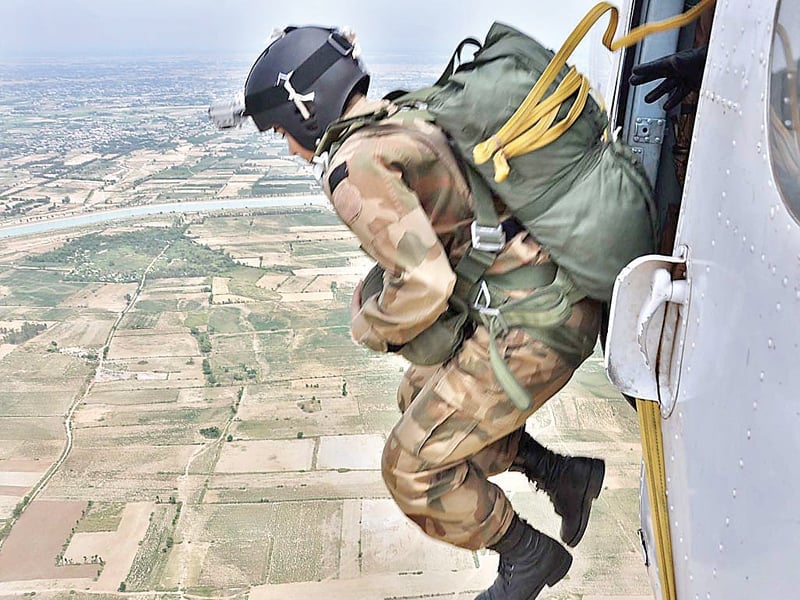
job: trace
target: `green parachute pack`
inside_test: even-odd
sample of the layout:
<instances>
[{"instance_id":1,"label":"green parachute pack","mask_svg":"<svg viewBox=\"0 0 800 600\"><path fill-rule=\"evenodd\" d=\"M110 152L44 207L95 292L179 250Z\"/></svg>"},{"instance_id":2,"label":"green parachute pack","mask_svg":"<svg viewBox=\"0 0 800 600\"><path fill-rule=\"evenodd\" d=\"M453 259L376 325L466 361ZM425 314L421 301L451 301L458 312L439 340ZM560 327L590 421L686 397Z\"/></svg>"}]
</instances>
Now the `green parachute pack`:
<instances>
[{"instance_id":1,"label":"green parachute pack","mask_svg":"<svg viewBox=\"0 0 800 600\"><path fill-rule=\"evenodd\" d=\"M466 169L476 205L477 224L473 229L473 238L482 233L489 246L498 224L491 197L498 197L586 295L602 301L609 301L617 273L634 258L654 251L659 229L649 181L629 148L617 141L606 141L607 117L587 91L582 110L566 129L546 145L506 160L509 168L504 181L496 181L497 162L475 163L475 148L489 140L508 123L555 56L534 39L506 25L494 24L473 60L452 72L453 61L435 86L397 98L397 103L423 103L437 125L447 132ZM556 125L567 120L580 95L576 92L554 107ZM571 71L564 65L544 94L551 98Z\"/></svg>"}]
</instances>

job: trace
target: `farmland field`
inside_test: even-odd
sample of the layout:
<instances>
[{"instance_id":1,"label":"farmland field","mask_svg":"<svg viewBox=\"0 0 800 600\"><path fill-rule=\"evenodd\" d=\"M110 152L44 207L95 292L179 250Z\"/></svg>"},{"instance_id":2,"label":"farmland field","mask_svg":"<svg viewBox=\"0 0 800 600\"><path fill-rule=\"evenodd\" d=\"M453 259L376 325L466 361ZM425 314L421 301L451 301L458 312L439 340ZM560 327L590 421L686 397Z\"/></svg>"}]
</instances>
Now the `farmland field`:
<instances>
[{"instance_id":1,"label":"farmland field","mask_svg":"<svg viewBox=\"0 0 800 600\"><path fill-rule=\"evenodd\" d=\"M215 217L198 216L187 223L146 221L53 237L56 242L0 241L0 326L20 331L25 322L42 324L33 337L0 347L0 596L30 594L49 599L121 597L121 589L153 599L181 594L213 597L362 599L359 581L376 592L371 598L422 598L427 593L465 600L493 578L496 559L490 553L458 550L427 539L394 506L381 480L379 462L385 437L398 418L395 391L407 364L399 356L379 356L353 344L349 331L349 298L370 263L335 215L321 208L296 208ZM564 452L602 454L608 462L606 485L570 576L555 597L639 598L647 594L648 582L640 564L636 517L640 455L635 415L606 383L599 355L590 359L568 386L529 421L528 428L545 444ZM497 479L522 514L556 536L559 524L546 498L532 490L521 476L510 474ZM43 538L34 518L47 508L70 518ZM15 557L42 553L30 541L38 537L47 545L45 558L23 568ZM27 498L64 452L64 459L34 499ZM64 420L69 411L72 442L68 452ZM73 563L56 568L56 554ZM91 562L99 552L105 563Z\"/></svg>"}]
</instances>

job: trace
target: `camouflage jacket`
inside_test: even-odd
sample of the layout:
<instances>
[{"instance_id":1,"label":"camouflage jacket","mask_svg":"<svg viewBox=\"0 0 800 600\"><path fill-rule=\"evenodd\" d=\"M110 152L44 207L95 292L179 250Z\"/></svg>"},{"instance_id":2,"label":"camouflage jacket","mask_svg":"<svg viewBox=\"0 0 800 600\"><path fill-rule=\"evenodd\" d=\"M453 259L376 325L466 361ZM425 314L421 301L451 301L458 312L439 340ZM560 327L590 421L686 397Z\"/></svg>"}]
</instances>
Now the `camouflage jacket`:
<instances>
[{"instance_id":1,"label":"camouflage jacket","mask_svg":"<svg viewBox=\"0 0 800 600\"><path fill-rule=\"evenodd\" d=\"M443 132L434 125L409 113L408 118L387 102L370 102L364 99L354 105L343 118L372 113L381 106L388 107L393 116L375 125L365 127L348 136L333 157L323 179L324 189L339 216L358 238L365 251L386 270L383 293L368 298L360 299L360 286L356 290L351 308L352 319L351 332L355 341L377 351L384 351L408 342L432 324L445 310L456 281L454 268L470 243L470 225L474 219L470 191ZM526 264L536 264L550 261L547 252L525 233L520 233L507 243L488 272L504 273ZM504 207L498 206L498 215L504 219Z\"/></svg>"}]
</instances>

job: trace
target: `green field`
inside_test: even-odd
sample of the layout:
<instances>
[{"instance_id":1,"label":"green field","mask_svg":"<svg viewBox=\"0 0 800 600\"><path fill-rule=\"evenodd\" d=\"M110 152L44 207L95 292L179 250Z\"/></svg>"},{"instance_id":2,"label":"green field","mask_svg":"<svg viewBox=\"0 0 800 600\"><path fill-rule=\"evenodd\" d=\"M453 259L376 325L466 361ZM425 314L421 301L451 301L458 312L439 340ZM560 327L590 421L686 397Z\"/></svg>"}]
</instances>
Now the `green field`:
<instances>
[{"instance_id":1,"label":"green field","mask_svg":"<svg viewBox=\"0 0 800 600\"><path fill-rule=\"evenodd\" d=\"M175 521L178 510L179 504L166 503L157 505L151 516L149 527L137 553L130 570L125 580L127 590L134 591L145 591L161 589L160 580L168 558L168 553L173 546Z\"/></svg>"},{"instance_id":2,"label":"green field","mask_svg":"<svg viewBox=\"0 0 800 600\"><path fill-rule=\"evenodd\" d=\"M119 325L120 329L151 329L156 325L160 316L160 312L147 312L141 309L143 302L139 302L139 310L131 311L127 313Z\"/></svg>"},{"instance_id":3,"label":"green field","mask_svg":"<svg viewBox=\"0 0 800 600\"><path fill-rule=\"evenodd\" d=\"M338 566L338 530L341 520L341 506L338 501L322 502L261 503L246 505L219 506L207 509L205 530L212 541L198 583L201 589L212 590L217 595L242 584L255 585L266 582L275 583L318 580L334 575Z\"/></svg>"},{"instance_id":4,"label":"green field","mask_svg":"<svg viewBox=\"0 0 800 600\"><path fill-rule=\"evenodd\" d=\"M205 157L191 165L171 167L154 175L153 179L165 179L188 180L197 173L199 173L213 166L217 166L220 160L212 157Z\"/></svg>"},{"instance_id":5,"label":"green field","mask_svg":"<svg viewBox=\"0 0 800 600\"><path fill-rule=\"evenodd\" d=\"M74 533L97 532L116 531L122 518L122 513L126 504L119 502L112 503L100 502L98 503L92 503L86 510L84 515L75 528Z\"/></svg>"},{"instance_id":6,"label":"green field","mask_svg":"<svg viewBox=\"0 0 800 600\"><path fill-rule=\"evenodd\" d=\"M243 269L225 254L197 243L184 235L185 227L176 225L172 227L143 227L110 235L93 233L74 238L58 249L30 257L25 263L32 266L64 267L70 270L63 279L74 281L126 282L138 282L155 257L159 257L148 276L155 279L220 275L226 275Z\"/></svg>"},{"instance_id":7,"label":"green field","mask_svg":"<svg viewBox=\"0 0 800 600\"><path fill-rule=\"evenodd\" d=\"M55 307L68 297L82 289L82 284L64 281L60 273L50 271L24 270L8 270L0 275L0 285L8 288L10 294L0 297L0 305L10 305L30 307Z\"/></svg>"},{"instance_id":8,"label":"green field","mask_svg":"<svg viewBox=\"0 0 800 600\"><path fill-rule=\"evenodd\" d=\"M241 311L239 308L231 306L214 306L209 309L207 325L216 333L224 334L225 333L236 333L248 330Z\"/></svg>"}]
</instances>

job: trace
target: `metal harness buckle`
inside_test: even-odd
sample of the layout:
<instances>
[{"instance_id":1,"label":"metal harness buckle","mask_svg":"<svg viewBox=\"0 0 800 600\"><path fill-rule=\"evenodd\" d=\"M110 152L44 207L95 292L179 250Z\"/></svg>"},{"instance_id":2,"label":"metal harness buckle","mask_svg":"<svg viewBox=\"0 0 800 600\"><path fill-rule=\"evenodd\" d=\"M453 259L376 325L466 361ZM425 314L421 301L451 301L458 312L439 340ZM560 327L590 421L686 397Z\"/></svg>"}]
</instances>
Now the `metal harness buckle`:
<instances>
[{"instance_id":1,"label":"metal harness buckle","mask_svg":"<svg viewBox=\"0 0 800 600\"><path fill-rule=\"evenodd\" d=\"M505 233L501 225L494 227L490 227L478 225L477 221L473 221L470 228L471 235L472 247L477 250L489 252L499 252L504 248L506 241Z\"/></svg>"},{"instance_id":2,"label":"metal harness buckle","mask_svg":"<svg viewBox=\"0 0 800 600\"><path fill-rule=\"evenodd\" d=\"M478 293L473 304L473 308L477 310L482 314L490 316L498 316L500 313L499 308L491 307L491 295L485 280L481 280Z\"/></svg>"},{"instance_id":3,"label":"metal harness buckle","mask_svg":"<svg viewBox=\"0 0 800 600\"><path fill-rule=\"evenodd\" d=\"M500 308L491 306L491 294L485 280L481 280L478 293L472 307L479 312L479 314L495 321L500 327L502 331L507 331L508 327L507 323L503 317Z\"/></svg>"}]
</instances>

